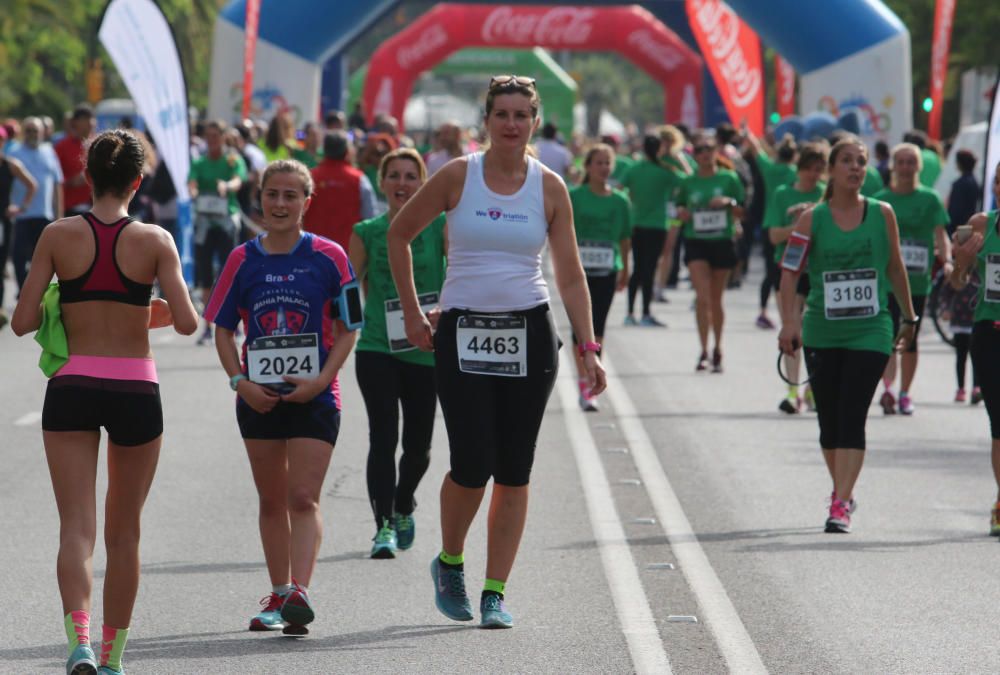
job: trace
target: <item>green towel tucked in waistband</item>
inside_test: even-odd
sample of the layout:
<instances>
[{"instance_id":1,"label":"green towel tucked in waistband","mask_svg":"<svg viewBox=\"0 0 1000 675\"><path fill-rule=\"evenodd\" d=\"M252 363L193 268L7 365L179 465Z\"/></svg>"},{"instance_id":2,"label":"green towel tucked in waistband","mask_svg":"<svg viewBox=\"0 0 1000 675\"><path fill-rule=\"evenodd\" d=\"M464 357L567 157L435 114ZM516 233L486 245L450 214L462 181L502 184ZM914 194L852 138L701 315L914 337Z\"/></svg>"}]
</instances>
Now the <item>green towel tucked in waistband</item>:
<instances>
[{"instance_id":1,"label":"green towel tucked in waistband","mask_svg":"<svg viewBox=\"0 0 1000 675\"><path fill-rule=\"evenodd\" d=\"M60 296L58 283L52 282L48 287L42 298L42 322L34 337L35 341L43 348L38 364L40 368L47 377L51 377L67 362L69 357L67 336L61 319Z\"/></svg>"}]
</instances>

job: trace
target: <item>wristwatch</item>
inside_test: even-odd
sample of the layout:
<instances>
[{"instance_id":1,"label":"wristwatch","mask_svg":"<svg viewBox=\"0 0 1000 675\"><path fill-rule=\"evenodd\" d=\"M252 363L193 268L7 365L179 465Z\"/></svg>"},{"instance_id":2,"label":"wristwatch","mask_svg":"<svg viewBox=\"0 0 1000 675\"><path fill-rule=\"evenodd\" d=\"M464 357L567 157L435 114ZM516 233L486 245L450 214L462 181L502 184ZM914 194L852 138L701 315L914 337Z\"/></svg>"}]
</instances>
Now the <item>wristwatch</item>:
<instances>
[{"instance_id":1,"label":"wristwatch","mask_svg":"<svg viewBox=\"0 0 1000 675\"><path fill-rule=\"evenodd\" d=\"M238 385L239 381L243 380L248 379L247 376L241 373L239 373L229 378L229 385L232 390L236 392Z\"/></svg>"},{"instance_id":2,"label":"wristwatch","mask_svg":"<svg viewBox=\"0 0 1000 675\"><path fill-rule=\"evenodd\" d=\"M919 315L915 315L913 319L901 318L901 323L909 325L915 325L919 323L921 317Z\"/></svg>"},{"instance_id":3,"label":"wristwatch","mask_svg":"<svg viewBox=\"0 0 1000 675\"><path fill-rule=\"evenodd\" d=\"M602 354L601 353L601 345L596 342L585 342L578 345L577 349L580 356L584 356L587 351L592 352L598 355Z\"/></svg>"}]
</instances>

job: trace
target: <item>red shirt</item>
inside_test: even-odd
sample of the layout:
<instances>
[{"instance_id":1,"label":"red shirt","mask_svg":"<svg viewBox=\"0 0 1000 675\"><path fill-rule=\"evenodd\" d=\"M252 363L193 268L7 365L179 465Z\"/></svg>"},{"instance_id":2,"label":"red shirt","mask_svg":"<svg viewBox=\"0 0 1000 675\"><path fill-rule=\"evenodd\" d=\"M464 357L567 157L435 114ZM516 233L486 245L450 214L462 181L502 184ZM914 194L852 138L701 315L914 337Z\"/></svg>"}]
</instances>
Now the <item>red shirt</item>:
<instances>
[{"instance_id":1,"label":"red shirt","mask_svg":"<svg viewBox=\"0 0 1000 675\"><path fill-rule=\"evenodd\" d=\"M353 225L363 220L361 209L363 172L343 160L325 159L310 171L315 184L315 190L311 204L304 217L303 226L305 230L330 239L341 245L345 251L349 250L349 241Z\"/></svg>"},{"instance_id":2,"label":"red shirt","mask_svg":"<svg viewBox=\"0 0 1000 675\"><path fill-rule=\"evenodd\" d=\"M68 186L70 180L83 173L85 158L85 144L83 140L68 134L54 145L54 149L60 163L64 179L64 208L68 211L74 207L84 205L89 206L91 202L91 191L89 185L85 182L77 186Z\"/></svg>"}]
</instances>

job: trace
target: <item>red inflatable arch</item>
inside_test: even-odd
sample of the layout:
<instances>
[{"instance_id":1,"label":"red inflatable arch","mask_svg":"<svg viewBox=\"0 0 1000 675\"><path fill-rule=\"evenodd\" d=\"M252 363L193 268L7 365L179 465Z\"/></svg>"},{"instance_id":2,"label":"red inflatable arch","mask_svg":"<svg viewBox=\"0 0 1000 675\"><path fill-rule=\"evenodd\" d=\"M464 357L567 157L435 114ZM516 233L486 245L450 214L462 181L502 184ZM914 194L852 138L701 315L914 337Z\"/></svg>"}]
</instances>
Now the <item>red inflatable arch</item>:
<instances>
[{"instance_id":1,"label":"red inflatable arch","mask_svg":"<svg viewBox=\"0 0 1000 675\"><path fill-rule=\"evenodd\" d=\"M700 127L702 116L702 59L650 12L636 6L571 7L562 6L439 4L402 31L383 43L371 58L363 96L363 104L371 122L376 114L389 113L401 122L413 84L421 73L443 60L452 52L470 46L523 47L619 52L662 84L665 98L665 121L685 123L692 127Z\"/></svg>"}]
</instances>

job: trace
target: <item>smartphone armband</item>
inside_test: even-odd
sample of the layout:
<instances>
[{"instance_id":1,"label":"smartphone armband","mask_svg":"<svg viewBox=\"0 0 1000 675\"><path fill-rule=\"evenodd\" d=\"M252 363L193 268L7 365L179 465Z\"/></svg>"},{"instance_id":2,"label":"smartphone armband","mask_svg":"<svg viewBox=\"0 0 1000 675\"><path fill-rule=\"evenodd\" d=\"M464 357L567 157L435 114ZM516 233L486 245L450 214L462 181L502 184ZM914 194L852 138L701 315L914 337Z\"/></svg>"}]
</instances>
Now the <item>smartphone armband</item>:
<instances>
[{"instance_id":1,"label":"smartphone armband","mask_svg":"<svg viewBox=\"0 0 1000 675\"><path fill-rule=\"evenodd\" d=\"M364 324L360 287L357 281L352 281L342 287L340 294L337 301L337 311L339 315L334 318L339 318L348 330L358 330L362 328Z\"/></svg>"},{"instance_id":2,"label":"smartphone armband","mask_svg":"<svg viewBox=\"0 0 1000 675\"><path fill-rule=\"evenodd\" d=\"M805 269L810 242L810 237L798 232L792 232L789 237L781 264L782 269L800 273Z\"/></svg>"}]
</instances>

